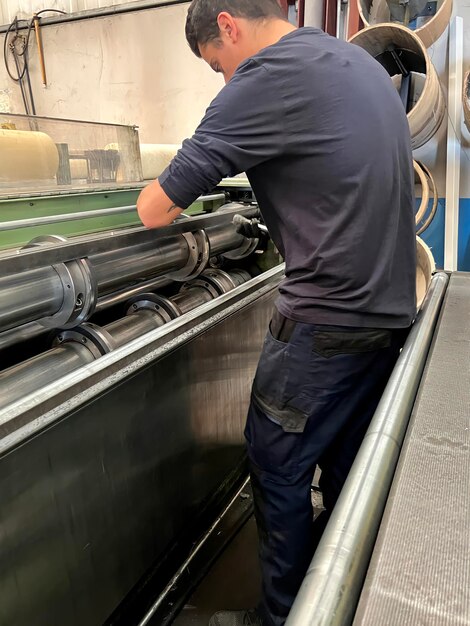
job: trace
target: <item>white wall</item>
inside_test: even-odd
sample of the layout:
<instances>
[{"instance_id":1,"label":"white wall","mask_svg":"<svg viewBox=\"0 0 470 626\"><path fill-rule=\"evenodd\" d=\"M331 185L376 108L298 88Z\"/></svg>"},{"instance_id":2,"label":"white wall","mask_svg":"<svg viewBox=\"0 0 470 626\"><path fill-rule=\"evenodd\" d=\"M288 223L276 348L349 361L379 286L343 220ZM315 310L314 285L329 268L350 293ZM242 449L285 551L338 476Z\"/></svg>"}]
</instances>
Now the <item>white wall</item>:
<instances>
[{"instance_id":1,"label":"white wall","mask_svg":"<svg viewBox=\"0 0 470 626\"><path fill-rule=\"evenodd\" d=\"M46 2L43 0L0 0L0 24L10 24L16 16L20 19L30 19L34 13L43 10L44 8L53 9L57 9L69 13L122 4L126 4L133 0L49 0ZM47 17L52 14L43 13L41 17Z\"/></svg>"},{"instance_id":2,"label":"white wall","mask_svg":"<svg viewBox=\"0 0 470 626\"><path fill-rule=\"evenodd\" d=\"M46 89L42 85L38 64L37 48L33 37L30 54L33 87L38 115L138 125L141 142L178 143L193 132L208 105L223 85L222 77L214 73L206 64L191 53L184 36L184 27L188 4L179 5L44 27L43 36L48 84ZM9 80L2 63L0 69L0 111L24 113L19 86ZM3 35L0 42L3 49Z\"/></svg>"}]
</instances>

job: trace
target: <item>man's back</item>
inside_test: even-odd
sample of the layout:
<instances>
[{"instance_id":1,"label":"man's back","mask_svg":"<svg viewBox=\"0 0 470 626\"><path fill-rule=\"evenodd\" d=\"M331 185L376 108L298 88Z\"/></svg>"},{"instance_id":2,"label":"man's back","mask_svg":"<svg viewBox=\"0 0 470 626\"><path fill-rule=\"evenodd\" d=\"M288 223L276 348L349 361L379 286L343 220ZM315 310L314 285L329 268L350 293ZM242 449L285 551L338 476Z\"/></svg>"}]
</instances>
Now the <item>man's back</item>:
<instances>
[{"instance_id":1,"label":"man's back","mask_svg":"<svg viewBox=\"0 0 470 626\"><path fill-rule=\"evenodd\" d=\"M253 60L264 68L278 87L279 114L283 121L284 156L272 162L267 161L253 168L248 174L271 234L286 259L287 277L280 290L279 309L287 317L299 321L329 324L387 327L408 326L414 314L415 263L413 173L408 124L403 107L390 79L381 66L360 48L334 39L315 29L307 28L295 31L275 45L260 52Z\"/></svg>"},{"instance_id":2,"label":"man's back","mask_svg":"<svg viewBox=\"0 0 470 626\"><path fill-rule=\"evenodd\" d=\"M180 207L187 206L197 192L209 189L223 177L246 170L270 233L286 261L286 278L280 287L279 310L288 318L306 323L391 328L408 327L415 313L415 263L413 173L409 131L405 111L389 77L381 66L361 48L337 40L316 29L306 28L294 31L240 64L230 81L214 100L193 137L187 141L170 167L159 179L163 189Z\"/></svg>"}]
</instances>

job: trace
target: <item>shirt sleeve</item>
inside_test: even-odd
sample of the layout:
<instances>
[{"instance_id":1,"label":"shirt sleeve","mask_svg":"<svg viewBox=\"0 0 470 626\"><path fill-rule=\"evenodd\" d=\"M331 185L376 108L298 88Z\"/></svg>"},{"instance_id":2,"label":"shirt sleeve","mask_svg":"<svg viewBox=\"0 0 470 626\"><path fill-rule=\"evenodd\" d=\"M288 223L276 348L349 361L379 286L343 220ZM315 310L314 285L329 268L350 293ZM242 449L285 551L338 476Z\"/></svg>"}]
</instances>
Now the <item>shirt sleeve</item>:
<instances>
[{"instance_id":1,"label":"shirt sleeve","mask_svg":"<svg viewBox=\"0 0 470 626\"><path fill-rule=\"evenodd\" d=\"M280 155L284 148L282 114L282 105L269 72L254 59L250 59L238 68L231 80L221 91L211 104L192 138L186 140L169 166L158 179L164 191L177 206L185 209L200 195L213 189L224 177L233 176Z\"/></svg>"}]
</instances>

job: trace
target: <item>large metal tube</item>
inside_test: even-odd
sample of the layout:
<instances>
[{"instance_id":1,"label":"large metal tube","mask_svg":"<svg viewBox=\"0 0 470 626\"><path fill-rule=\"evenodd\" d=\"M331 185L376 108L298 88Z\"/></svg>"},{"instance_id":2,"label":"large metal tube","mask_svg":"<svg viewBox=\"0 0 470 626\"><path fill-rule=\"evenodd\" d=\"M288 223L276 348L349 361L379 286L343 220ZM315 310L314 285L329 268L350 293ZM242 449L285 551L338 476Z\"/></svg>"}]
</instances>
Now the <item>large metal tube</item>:
<instances>
[{"instance_id":1,"label":"large metal tube","mask_svg":"<svg viewBox=\"0 0 470 626\"><path fill-rule=\"evenodd\" d=\"M177 235L160 240L158 246L151 242L93 255L90 259L97 282L98 294L101 296L143 277L158 277L177 271L184 267L188 261L190 253L187 241L183 235ZM0 279L0 330L6 330L56 314L61 308L64 297L64 287L58 275L52 267L26 271ZM235 231L235 227L231 223L206 229L213 255L238 248L246 239Z\"/></svg>"},{"instance_id":2,"label":"large metal tube","mask_svg":"<svg viewBox=\"0 0 470 626\"><path fill-rule=\"evenodd\" d=\"M397 15L393 15L390 3L385 0L356 0L360 16L366 27L382 23L396 22L398 19L406 17L406 11L409 11L408 2L394 3L395 11L399 10ZM414 29L415 33L428 49L442 34L446 28L450 20L452 12L452 0L437 0L437 10L434 16L428 17L421 26Z\"/></svg>"},{"instance_id":3,"label":"large metal tube","mask_svg":"<svg viewBox=\"0 0 470 626\"><path fill-rule=\"evenodd\" d=\"M221 224L216 226L207 228L206 233L209 239L211 256L215 256L227 251L236 249L243 245L246 240L244 236L236 232L235 227L231 224Z\"/></svg>"},{"instance_id":4,"label":"large metal tube","mask_svg":"<svg viewBox=\"0 0 470 626\"><path fill-rule=\"evenodd\" d=\"M18 326L35 319L39 319L56 313L61 307L64 297L62 283L54 268L50 267L31 271L23 274L8 276L0 278L0 292L1 296L0 315L0 329L6 330Z\"/></svg>"},{"instance_id":5,"label":"large metal tube","mask_svg":"<svg viewBox=\"0 0 470 626\"><path fill-rule=\"evenodd\" d=\"M192 288L171 297L172 302L179 308L182 314L184 314L197 307L209 301L213 298L209 291L203 288Z\"/></svg>"},{"instance_id":6,"label":"large metal tube","mask_svg":"<svg viewBox=\"0 0 470 626\"><path fill-rule=\"evenodd\" d=\"M352 622L386 502L413 405L421 378L448 282L448 276L441 272L434 276L423 306L405 344L332 514L287 620L286 626L348 626Z\"/></svg>"},{"instance_id":7,"label":"large metal tube","mask_svg":"<svg viewBox=\"0 0 470 626\"><path fill-rule=\"evenodd\" d=\"M105 326L105 330L112 336L117 348L146 333L159 327L164 323L161 317L150 311L146 310L142 310L138 312L117 320Z\"/></svg>"},{"instance_id":8,"label":"large metal tube","mask_svg":"<svg viewBox=\"0 0 470 626\"><path fill-rule=\"evenodd\" d=\"M47 385L94 360L92 353L84 346L78 343L68 343L57 347L6 370L0 373L1 405L5 406Z\"/></svg>"},{"instance_id":9,"label":"large metal tube","mask_svg":"<svg viewBox=\"0 0 470 626\"><path fill-rule=\"evenodd\" d=\"M88 348L80 343L78 338L61 344L45 353L9 368L0 373L0 407L5 406L65 375L91 362L95 359L92 353L93 345ZM164 317L156 310L150 310L143 308L121 319L115 321L103 327L104 334L111 337L113 349L122 346L134 339L163 325ZM217 294L211 295L210 291L197 286L190 288L189 283L187 288L169 299L174 301L181 313L187 312L212 299ZM241 271L235 271L231 288L227 283L224 292L250 278L248 273ZM80 327L72 331L75 337L80 337Z\"/></svg>"},{"instance_id":10,"label":"large metal tube","mask_svg":"<svg viewBox=\"0 0 470 626\"><path fill-rule=\"evenodd\" d=\"M188 259L189 252L186 240L181 236L176 236L162 241L158 247L151 243L147 243L141 246L135 246L122 250L97 255L91 258L100 294L107 293L128 282L150 275L156 277L184 267Z\"/></svg>"}]
</instances>

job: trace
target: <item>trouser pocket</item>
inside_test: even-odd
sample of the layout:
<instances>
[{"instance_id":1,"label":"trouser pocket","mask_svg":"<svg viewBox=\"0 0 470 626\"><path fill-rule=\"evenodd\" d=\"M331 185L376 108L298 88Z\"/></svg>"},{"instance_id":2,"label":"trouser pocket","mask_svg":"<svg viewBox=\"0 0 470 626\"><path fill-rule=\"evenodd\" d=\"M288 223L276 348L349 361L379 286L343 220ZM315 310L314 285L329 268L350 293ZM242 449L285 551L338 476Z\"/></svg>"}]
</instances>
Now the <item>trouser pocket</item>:
<instances>
[{"instance_id":1,"label":"trouser pocket","mask_svg":"<svg viewBox=\"0 0 470 626\"><path fill-rule=\"evenodd\" d=\"M292 360L290 354L291 347L289 343L282 342L274 338L270 330L266 337L252 388L252 400L262 411L266 416L281 427L283 431L290 433L303 433L307 419L307 413L294 405L293 401L297 394L296 383L299 375L292 366Z\"/></svg>"},{"instance_id":2,"label":"trouser pocket","mask_svg":"<svg viewBox=\"0 0 470 626\"><path fill-rule=\"evenodd\" d=\"M370 329L353 328L349 329L327 329L315 330L313 334L312 348L315 353L325 358L330 358L342 354L359 354L387 348L391 347L392 337L392 331L384 329Z\"/></svg>"}]
</instances>

